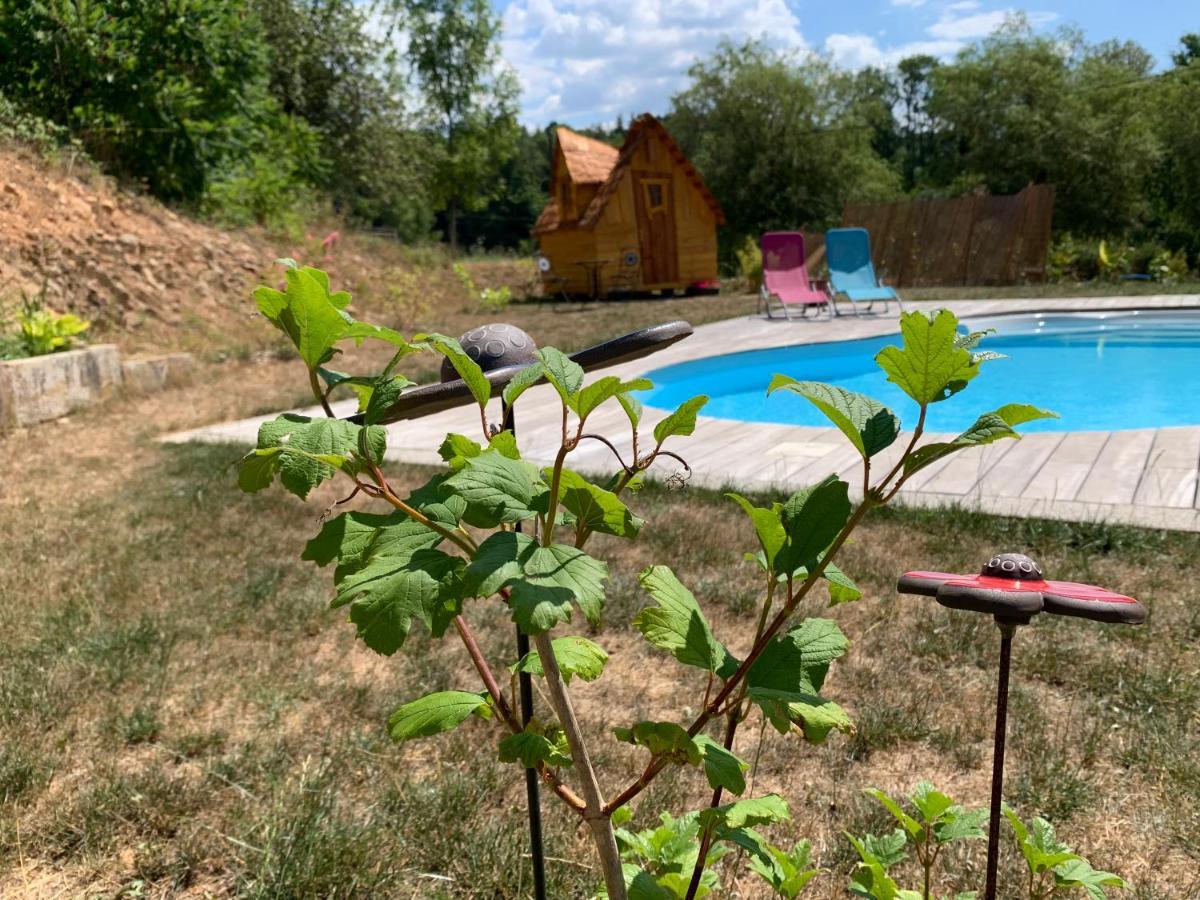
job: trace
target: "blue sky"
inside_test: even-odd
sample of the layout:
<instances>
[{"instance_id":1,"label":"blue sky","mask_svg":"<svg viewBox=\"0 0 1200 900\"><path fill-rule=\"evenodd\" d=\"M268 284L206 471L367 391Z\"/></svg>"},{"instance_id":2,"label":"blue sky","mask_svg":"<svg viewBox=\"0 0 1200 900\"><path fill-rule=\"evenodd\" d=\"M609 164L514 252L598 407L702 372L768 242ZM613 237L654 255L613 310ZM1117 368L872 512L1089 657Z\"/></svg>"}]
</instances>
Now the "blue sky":
<instances>
[{"instance_id":1,"label":"blue sky","mask_svg":"<svg viewBox=\"0 0 1200 900\"><path fill-rule=\"evenodd\" d=\"M1034 0L1017 4L992 0L658 0L495 0L504 22L503 53L522 83L522 119L529 125L543 125L552 120L578 125L613 121L619 115L666 111L670 95L685 86L687 66L713 49L721 38L763 37L778 47L826 53L846 67L885 64L916 52L951 57L961 46L989 33L1010 11L1023 10L1039 30L1052 31L1063 25L1079 26L1089 42L1113 38L1136 40L1165 65L1181 34L1200 30L1200 0Z\"/></svg>"}]
</instances>

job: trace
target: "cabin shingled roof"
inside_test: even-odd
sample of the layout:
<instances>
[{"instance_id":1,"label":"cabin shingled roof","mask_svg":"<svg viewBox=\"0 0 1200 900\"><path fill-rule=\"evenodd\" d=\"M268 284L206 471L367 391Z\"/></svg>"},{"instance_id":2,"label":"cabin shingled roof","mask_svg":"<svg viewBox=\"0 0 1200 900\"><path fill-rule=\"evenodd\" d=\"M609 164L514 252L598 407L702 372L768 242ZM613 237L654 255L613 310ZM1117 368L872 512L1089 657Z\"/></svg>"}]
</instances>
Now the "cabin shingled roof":
<instances>
[{"instance_id":1,"label":"cabin shingled roof","mask_svg":"<svg viewBox=\"0 0 1200 900\"><path fill-rule=\"evenodd\" d=\"M662 124L652 115L644 114L633 121L620 150L562 127L555 130L571 180L577 183L600 183L600 187L576 223L566 223L561 220L556 198L550 197L531 231L536 235L549 232L568 224L590 229L597 223L609 200L617 191L620 181L647 132L655 132L686 178L692 183L713 213L717 224L725 224L725 217L718 203L709 191L695 168ZM595 177L605 165L604 177Z\"/></svg>"}]
</instances>

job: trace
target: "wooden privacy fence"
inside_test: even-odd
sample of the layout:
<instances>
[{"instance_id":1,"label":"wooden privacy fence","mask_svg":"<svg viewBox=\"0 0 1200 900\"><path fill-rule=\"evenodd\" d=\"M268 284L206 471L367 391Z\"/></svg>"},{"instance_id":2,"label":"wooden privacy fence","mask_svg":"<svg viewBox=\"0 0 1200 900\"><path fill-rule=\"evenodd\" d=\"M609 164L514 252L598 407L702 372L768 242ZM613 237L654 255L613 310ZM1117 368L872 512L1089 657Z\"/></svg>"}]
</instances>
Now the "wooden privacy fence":
<instances>
[{"instance_id":1,"label":"wooden privacy fence","mask_svg":"<svg viewBox=\"0 0 1200 900\"><path fill-rule=\"evenodd\" d=\"M1051 235L1054 189L1051 185L1031 185L1012 196L971 195L950 199L921 199L888 203L845 206L842 225L866 228L870 235L873 259L877 272L893 286L985 285L1008 284L1043 280Z\"/></svg>"}]
</instances>

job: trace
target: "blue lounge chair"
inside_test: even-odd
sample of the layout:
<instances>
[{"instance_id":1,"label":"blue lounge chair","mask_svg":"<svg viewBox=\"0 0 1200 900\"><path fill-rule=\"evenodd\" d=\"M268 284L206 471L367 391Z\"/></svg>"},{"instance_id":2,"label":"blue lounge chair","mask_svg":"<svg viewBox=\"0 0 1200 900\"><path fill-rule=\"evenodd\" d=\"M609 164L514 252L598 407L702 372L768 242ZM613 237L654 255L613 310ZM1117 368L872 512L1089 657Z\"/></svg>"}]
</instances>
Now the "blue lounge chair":
<instances>
[{"instance_id":1,"label":"blue lounge chair","mask_svg":"<svg viewBox=\"0 0 1200 900\"><path fill-rule=\"evenodd\" d=\"M826 231L826 259L830 277L830 290L835 314L839 314L836 302L841 299L850 301L856 316L860 314L860 305L865 304L870 312L875 302L882 302L886 314L889 301L895 301L903 312L902 302L893 288L884 284L877 278L872 263L868 232L862 228L840 228Z\"/></svg>"}]
</instances>

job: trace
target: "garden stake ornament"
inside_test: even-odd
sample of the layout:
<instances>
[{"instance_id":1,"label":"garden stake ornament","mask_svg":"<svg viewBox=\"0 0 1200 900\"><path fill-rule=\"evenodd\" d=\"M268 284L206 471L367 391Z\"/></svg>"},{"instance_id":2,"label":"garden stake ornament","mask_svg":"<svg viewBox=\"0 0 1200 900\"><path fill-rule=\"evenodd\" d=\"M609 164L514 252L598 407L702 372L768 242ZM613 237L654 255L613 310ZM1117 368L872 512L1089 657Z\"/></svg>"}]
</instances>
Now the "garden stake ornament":
<instances>
[{"instance_id":1,"label":"garden stake ornament","mask_svg":"<svg viewBox=\"0 0 1200 900\"><path fill-rule=\"evenodd\" d=\"M495 323L472 329L459 338L462 348L479 366L495 390L502 390L517 373L537 360L535 342L526 332L512 325ZM628 334L575 353L569 357L586 371L640 358L667 347L692 334L693 328L686 321L674 321ZM405 392L378 420L383 423L414 419L473 402L472 394L447 358L441 366L441 382ZM525 773L534 893L537 900L546 900L546 890L539 779L537 769L527 768ZM522 670L518 675L522 725L528 725L533 717L532 675ZM517 627L517 659L523 659L531 652L529 637ZM516 434L514 409L504 403L501 427ZM521 522L516 522L514 530L521 531ZM352 421L361 420L360 415L351 417Z\"/></svg>"},{"instance_id":2,"label":"garden stake ornament","mask_svg":"<svg viewBox=\"0 0 1200 900\"><path fill-rule=\"evenodd\" d=\"M999 829L1002 800L1007 710L1012 639L1018 626L1027 624L1040 612L1084 618L1111 623L1141 624L1146 616L1146 609L1135 599L1095 586L1071 582L1045 580L1041 566L1027 555L1005 552L995 556L986 563L978 575L968 576L949 573L916 571L907 573L898 580L898 590L903 593L933 596L941 605L951 608L991 614L1001 633L988 841L985 900L996 900Z\"/></svg>"}]
</instances>

